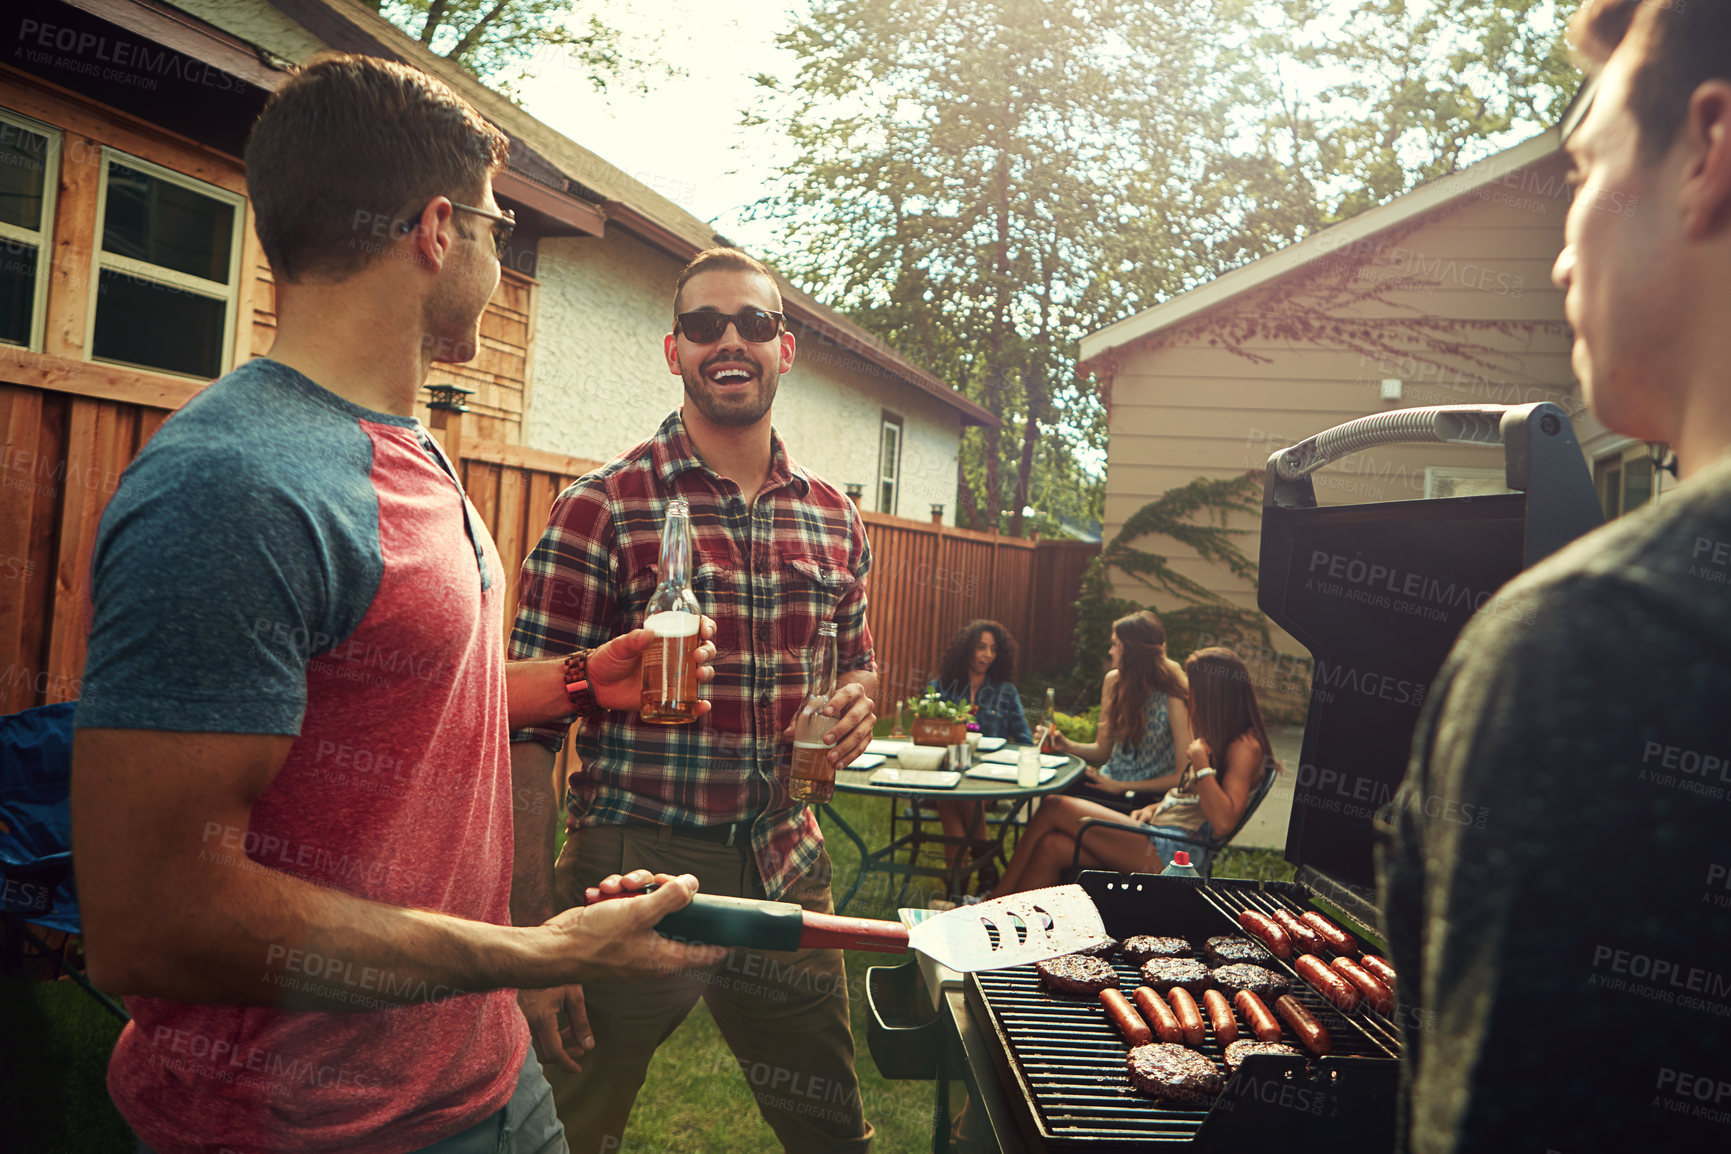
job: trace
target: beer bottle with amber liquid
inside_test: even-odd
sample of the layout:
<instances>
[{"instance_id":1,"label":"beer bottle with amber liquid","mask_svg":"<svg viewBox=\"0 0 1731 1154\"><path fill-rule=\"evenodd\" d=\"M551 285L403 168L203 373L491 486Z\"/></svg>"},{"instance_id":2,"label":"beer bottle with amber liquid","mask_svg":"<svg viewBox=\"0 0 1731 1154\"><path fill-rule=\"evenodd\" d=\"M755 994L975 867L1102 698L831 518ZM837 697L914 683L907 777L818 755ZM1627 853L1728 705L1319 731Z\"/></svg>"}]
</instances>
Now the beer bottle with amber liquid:
<instances>
[{"instance_id":1,"label":"beer bottle with amber liquid","mask_svg":"<svg viewBox=\"0 0 1731 1154\"><path fill-rule=\"evenodd\" d=\"M835 722L834 718L823 716L822 712L837 689L837 627L832 621L818 625L818 633L808 658L806 691L794 719L792 761L788 790L790 799L816 805L828 802L834 795L835 768L826 760L829 749L823 742L823 736Z\"/></svg>"},{"instance_id":2,"label":"beer bottle with amber liquid","mask_svg":"<svg viewBox=\"0 0 1731 1154\"><path fill-rule=\"evenodd\" d=\"M643 624L655 636L642 656L641 720L670 725L694 721L698 698L697 659L701 610L691 586L692 557L689 506L684 499L669 500L660 548L659 565L660 582L650 598Z\"/></svg>"}]
</instances>

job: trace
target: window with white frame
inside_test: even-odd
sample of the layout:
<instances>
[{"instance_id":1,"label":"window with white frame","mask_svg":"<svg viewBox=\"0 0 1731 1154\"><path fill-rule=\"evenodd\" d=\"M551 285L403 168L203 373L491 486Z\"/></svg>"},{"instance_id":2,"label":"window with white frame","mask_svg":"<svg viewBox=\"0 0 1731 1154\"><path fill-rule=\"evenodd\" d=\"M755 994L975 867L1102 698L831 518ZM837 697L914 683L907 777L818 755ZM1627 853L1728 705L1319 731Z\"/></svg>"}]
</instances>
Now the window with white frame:
<instances>
[{"instance_id":1,"label":"window with white frame","mask_svg":"<svg viewBox=\"0 0 1731 1154\"><path fill-rule=\"evenodd\" d=\"M900 462L903 434L902 418L886 412L882 418L880 441L880 467L878 512L891 515L896 513L899 494L900 472Z\"/></svg>"},{"instance_id":2,"label":"window with white frame","mask_svg":"<svg viewBox=\"0 0 1731 1154\"><path fill-rule=\"evenodd\" d=\"M55 199L59 181L60 133L51 127L0 108L0 343L41 349L51 260Z\"/></svg>"},{"instance_id":3,"label":"window with white frame","mask_svg":"<svg viewBox=\"0 0 1731 1154\"><path fill-rule=\"evenodd\" d=\"M244 203L241 196L105 147L97 217L98 242L92 288L88 347L92 358L208 380L223 374L232 363L236 307L238 303Z\"/></svg>"},{"instance_id":4,"label":"window with white frame","mask_svg":"<svg viewBox=\"0 0 1731 1154\"><path fill-rule=\"evenodd\" d=\"M1511 492L1507 487L1505 470L1501 468L1426 466L1424 498L1449 498L1503 494Z\"/></svg>"},{"instance_id":5,"label":"window with white frame","mask_svg":"<svg viewBox=\"0 0 1731 1154\"><path fill-rule=\"evenodd\" d=\"M1654 497L1656 477L1654 463L1648 446L1642 443L1636 444L1598 458L1594 461L1594 482L1607 520L1611 520L1647 504Z\"/></svg>"}]
</instances>

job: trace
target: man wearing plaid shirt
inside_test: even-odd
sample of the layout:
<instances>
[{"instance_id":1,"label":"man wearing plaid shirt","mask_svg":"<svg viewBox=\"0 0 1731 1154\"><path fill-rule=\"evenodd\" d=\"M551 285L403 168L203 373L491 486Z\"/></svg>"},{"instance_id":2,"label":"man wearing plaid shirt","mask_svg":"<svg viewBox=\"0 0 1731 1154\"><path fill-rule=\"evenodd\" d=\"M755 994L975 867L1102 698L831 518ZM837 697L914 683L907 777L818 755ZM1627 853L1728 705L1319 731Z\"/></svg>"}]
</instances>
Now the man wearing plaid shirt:
<instances>
[{"instance_id":1,"label":"man wearing plaid shirt","mask_svg":"<svg viewBox=\"0 0 1731 1154\"><path fill-rule=\"evenodd\" d=\"M830 913L830 863L814 813L785 793L791 721L805 689L806 661L819 622L836 622L840 688L830 703L829 761L846 765L870 740L877 680L864 592L871 551L852 501L792 461L770 422L777 381L793 364L796 340L784 327L777 284L764 266L734 249L713 249L696 256L677 280L674 330L665 339L666 364L683 379L686 401L652 437L560 494L540 543L524 564L511 656L534 659L592 646L640 623L656 583L660 535L669 499L690 503L695 594L717 627L711 711L692 725L658 726L616 710L581 726L566 792L568 840L554 866L549 828L544 851L514 882L515 916L539 924L620 866L697 875L705 893L783 900ZM865 1152L873 1136L858 1097L843 959L838 950L739 951L715 968L663 978L604 981L526 996L525 1005L573 1151L619 1151L631 1107L655 1050L703 996L745 1075L761 1112L787 1151ZM513 769L519 781L546 780L565 730L552 725L513 734ZM569 1021L562 1038L554 1024L561 1008Z\"/></svg>"}]
</instances>

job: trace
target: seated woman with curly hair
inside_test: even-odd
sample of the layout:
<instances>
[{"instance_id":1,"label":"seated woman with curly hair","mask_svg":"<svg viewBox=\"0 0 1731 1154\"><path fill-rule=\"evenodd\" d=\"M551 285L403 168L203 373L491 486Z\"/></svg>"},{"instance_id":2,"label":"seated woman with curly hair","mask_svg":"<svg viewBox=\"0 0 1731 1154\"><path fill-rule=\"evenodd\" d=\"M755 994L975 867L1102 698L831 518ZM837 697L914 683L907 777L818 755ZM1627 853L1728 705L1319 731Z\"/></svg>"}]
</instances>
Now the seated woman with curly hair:
<instances>
[{"instance_id":1,"label":"seated woman with curly hair","mask_svg":"<svg viewBox=\"0 0 1731 1154\"><path fill-rule=\"evenodd\" d=\"M984 736L1030 745L1034 739L1014 683L1018 670L1019 646L1006 628L998 622L984 619L971 622L956 634L940 662L937 678L929 684L946 700L975 705L974 721ZM959 838L966 836L981 842L986 838L983 808L977 804L940 800L935 804L945 836ZM961 846L945 845L946 862L953 867ZM988 887L996 876L988 867L981 870L981 884Z\"/></svg>"}]
</instances>

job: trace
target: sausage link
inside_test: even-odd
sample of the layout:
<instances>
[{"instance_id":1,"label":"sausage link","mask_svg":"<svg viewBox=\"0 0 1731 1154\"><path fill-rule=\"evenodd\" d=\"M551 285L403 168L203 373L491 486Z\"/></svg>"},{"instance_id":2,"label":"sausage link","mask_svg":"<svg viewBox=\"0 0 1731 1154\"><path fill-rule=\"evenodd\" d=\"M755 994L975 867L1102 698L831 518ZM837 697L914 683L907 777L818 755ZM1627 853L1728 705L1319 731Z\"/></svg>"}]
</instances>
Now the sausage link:
<instances>
[{"instance_id":1,"label":"sausage link","mask_svg":"<svg viewBox=\"0 0 1731 1154\"><path fill-rule=\"evenodd\" d=\"M1163 998L1150 987L1140 986L1133 991L1132 999L1160 1040L1167 1043L1179 1043L1183 1041L1183 1031L1171 1008Z\"/></svg>"},{"instance_id":2,"label":"sausage link","mask_svg":"<svg viewBox=\"0 0 1731 1154\"><path fill-rule=\"evenodd\" d=\"M1238 1034L1237 1024L1231 1005L1220 990L1212 988L1204 991L1203 1004L1209 1016L1216 1041L1222 1046L1228 1045L1237 1040Z\"/></svg>"},{"instance_id":3,"label":"sausage link","mask_svg":"<svg viewBox=\"0 0 1731 1154\"><path fill-rule=\"evenodd\" d=\"M1381 1013L1388 1013L1393 1007L1393 994L1381 981L1352 959L1338 956L1332 963L1333 967L1349 981L1372 1007Z\"/></svg>"},{"instance_id":4,"label":"sausage link","mask_svg":"<svg viewBox=\"0 0 1731 1154\"><path fill-rule=\"evenodd\" d=\"M1281 1018L1293 1031L1305 1048L1317 1057L1331 1052L1331 1041L1325 1028L1308 1009L1293 996L1288 993L1277 998L1275 1008Z\"/></svg>"},{"instance_id":5,"label":"sausage link","mask_svg":"<svg viewBox=\"0 0 1731 1154\"><path fill-rule=\"evenodd\" d=\"M1282 1033L1280 1025L1268 1008L1254 992L1241 989L1235 996L1233 1004L1256 1039L1262 1042L1279 1041Z\"/></svg>"},{"instance_id":6,"label":"sausage link","mask_svg":"<svg viewBox=\"0 0 1731 1154\"><path fill-rule=\"evenodd\" d=\"M1315 954L1322 952L1325 948L1325 942L1313 929L1290 911L1283 908L1276 908L1273 913L1274 920L1286 931L1293 941L1295 949L1301 952Z\"/></svg>"},{"instance_id":7,"label":"sausage link","mask_svg":"<svg viewBox=\"0 0 1731 1154\"><path fill-rule=\"evenodd\" d=\"M1358 992L1351 983L1314 955L1304 954L1295 959L1293 964L1298 973L1325 998L1343 1011L1349 1012L1357 1008L1360 1000Z\"/></svg>"},{"instance_id":8,"label":"sausage link","mask_svg":"<svg viewBox=\"0 0 1731 1154\"><path fill-rule=\"evenodd\" d=\"M1387 960L1377 955L1366 953L1359 960L1361 965L1374 976L1380 980L1393 992L1397 989L1396 972Z\"/></svg>"},{"instance_id":9,"label":"sausage link","mask_svg":"<svg viewBox=\"0 0 1731 1154\"><path fill-rule=\"evenodd\" d=\"M1205 1036L1203 1023L1199 1008L1192 995L1184 988L1174 986L1168 993L1167 997L1182 1030L1185 1044L1193 1048L1200 1048L1203 1044Z\"/></svg>"},{"instance_id":10,"label":"sausage link","mask_svg":"<svg viewBox=\"0 0 1731 1154\"><path fill-rule=\"evenodd\" d=\"M1350 934L1319 912L1315 911L1307 911L1302 916L1302 920L1324 939L1329 947L1337 954L1350 955L1358 952L1357 942Z\"/></svg>"},{"instance_id":11,"label":"sausage link","mask_svg":"<svg viewBox=\"0 0 1731 1154\"><path fill-rule=\"evenodd\" d=\"M1250 910L1240 911L1238 920L1242 928L1255 937L1276 956L1284 959L1291 958L1293 951L1290 937L1280 926L1262 914Z\"/></svg>"},{"instance_id":12,"label":"sausage link","mask_svg":"<svg viewBox=\"0 0 1731 1154\"><path fill-rule=\"evenodd\" d=\"M1099 997L1108 1019L1115 1026L1131 1047L1153 1043L1153 1034L1146 1022L1120 990L1115 988L1108 988L1100 991Z\"/></svg>"}]
</instances>

